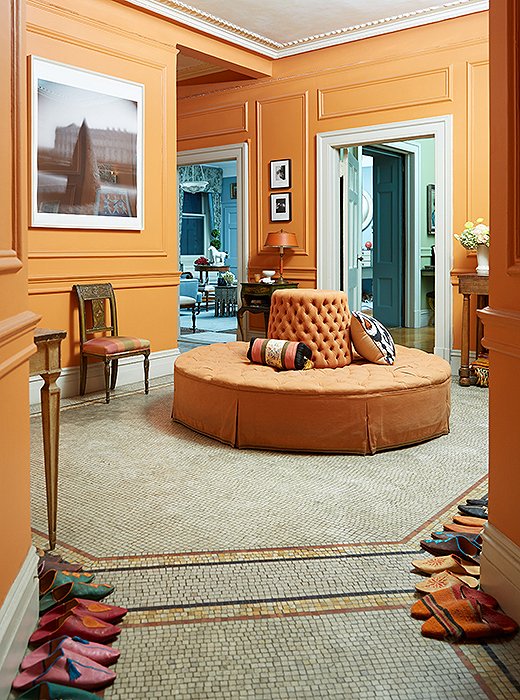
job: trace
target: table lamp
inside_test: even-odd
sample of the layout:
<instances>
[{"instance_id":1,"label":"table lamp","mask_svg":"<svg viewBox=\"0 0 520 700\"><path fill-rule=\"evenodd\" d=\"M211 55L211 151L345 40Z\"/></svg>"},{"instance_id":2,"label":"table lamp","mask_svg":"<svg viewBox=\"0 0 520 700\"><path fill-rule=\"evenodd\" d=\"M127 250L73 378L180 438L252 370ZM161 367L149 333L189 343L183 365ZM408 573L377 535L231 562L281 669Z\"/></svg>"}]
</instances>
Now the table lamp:
<instances>
[{"instance_id":1,"label":"table lamp","mask_svg":"<svg viewBox=\"0 0 520 700\"><path fill-rule=\"evenodd\" d=\"M278 231L268 233L265 243L265 246L270 247L275 247L279 248L280 260L280 273L279 282L283 283L285 281L283 277L283 266L284 248L294 248L298 247L298 244L296 235L281 229Z\"/></svg>"}]
</instances>

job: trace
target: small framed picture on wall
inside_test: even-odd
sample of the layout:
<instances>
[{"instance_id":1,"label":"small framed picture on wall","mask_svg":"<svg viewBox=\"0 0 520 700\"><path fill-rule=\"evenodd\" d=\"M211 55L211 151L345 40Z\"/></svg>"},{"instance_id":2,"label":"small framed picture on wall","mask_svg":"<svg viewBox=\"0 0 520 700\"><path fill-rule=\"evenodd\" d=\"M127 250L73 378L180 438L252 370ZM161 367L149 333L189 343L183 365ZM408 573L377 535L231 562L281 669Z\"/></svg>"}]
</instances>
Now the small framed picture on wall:
<instances>
[{"instance_id":1,"label":"small framed picture on wall","mask_svg":"<svg viewBox=\"0 0 520 700\"><path fill-rule=\"evenodd\" d=\"M431 235L435 235L435 185L430 183L427 187L427 233Z\"/></svg>"},{"instance_id":2,"label":"small framed picture on wall","mask_svg":"<svg viewBox=\"0 0 520 700\"><path fill-rule=\"evenodd\" d=\"M270 194L270 222L284 221L286 222L291 220L291 192L287 192L283 193Z\"/></svg>"},{"instance_id":3,"label":"small framed picture on wall","mask_svg":"<svg viewBox=\"0 0 520 700\"><path fill-rule=\"evenodd\" d=\"M285 189L291 187L291 163L290 159L280 160L270 161L270 189Z\"/></svg>"},{"instance_id":4,"label":"small framed picture on wall","mask_svg":"<svg viewBox=\"0 0 520 700\"><path fill-rule=\"evenodd\" d=\"M230 199L237 199L237 183L235 182L230 184Z\"/></svg>"}]
</instances>

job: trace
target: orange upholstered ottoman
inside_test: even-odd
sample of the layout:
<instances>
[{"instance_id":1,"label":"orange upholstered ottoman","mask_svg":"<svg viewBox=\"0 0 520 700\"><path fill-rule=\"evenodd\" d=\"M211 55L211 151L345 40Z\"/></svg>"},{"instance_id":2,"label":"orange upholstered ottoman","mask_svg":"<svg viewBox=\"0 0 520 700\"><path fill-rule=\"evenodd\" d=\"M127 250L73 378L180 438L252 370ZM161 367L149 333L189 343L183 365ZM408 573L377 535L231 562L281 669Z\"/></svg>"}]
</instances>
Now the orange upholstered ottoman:
<instances>
[{"instance_id":1,"label":"orange upholstered ottoman","mask_svg":"<svg viewBox=\"0 0 520 700\"><path fill-rule=\"evenodd\" d=\"M233 342L199 347L181 355L175 363L173 416L175 420L195 430L238 448L257 448L292 451L371 454L378 451L416 443L446 434L449 430L451 372L449 364L437 356L418 350L397 346L395 365L385 366L354 359L350 365L334 368L317 368L305 371L278 371L268 366L252 364L246 358L248 343Z\"/></svg>"}]
</instances>

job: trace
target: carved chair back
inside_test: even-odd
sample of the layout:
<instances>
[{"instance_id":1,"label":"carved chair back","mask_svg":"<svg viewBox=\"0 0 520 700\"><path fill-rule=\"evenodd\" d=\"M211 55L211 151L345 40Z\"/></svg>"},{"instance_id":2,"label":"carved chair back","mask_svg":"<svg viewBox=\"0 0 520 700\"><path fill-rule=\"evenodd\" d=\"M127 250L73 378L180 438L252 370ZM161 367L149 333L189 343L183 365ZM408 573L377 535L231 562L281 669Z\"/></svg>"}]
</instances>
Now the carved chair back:
<instances>
[{"instance_id":1,"label":"carved chair back","mask_svg":"<svg viewBox=\"0 0 520 700\"><path fill-rule=\"evenodd\" d=\"M73 286L78 298L79 312L80 336L80 345L87 341L87 336L95 333L108 332L113 336L118 336L118 328L116 302L113 288L110 283L101 283L99 284L78 284ZM107 301L109 309L109 317L107 314Z\"/></svg>"}]
</instances>

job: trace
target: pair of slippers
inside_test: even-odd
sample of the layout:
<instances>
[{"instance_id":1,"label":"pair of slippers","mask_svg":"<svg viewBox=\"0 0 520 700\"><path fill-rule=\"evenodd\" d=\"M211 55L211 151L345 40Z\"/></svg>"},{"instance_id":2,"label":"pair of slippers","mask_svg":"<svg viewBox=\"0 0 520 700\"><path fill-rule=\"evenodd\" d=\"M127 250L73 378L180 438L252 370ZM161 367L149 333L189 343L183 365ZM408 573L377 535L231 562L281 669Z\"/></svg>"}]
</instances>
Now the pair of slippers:
<instances>
[{"instance_id":1,"label":"pair of slippers","mask_svg":"<svg viewBox=\"0 0 520 700\"><path fill-rule=\"evenodd\" d=\"M425 551L441 555L428 559L420 559L412 561L415 572L428 575L431 577L416 584L415 589L421 593L429 593L451 588L457 585L463 584L471 588L477 588L479 584L480 571L479 556L482 542L480 536L474 535L461 535L456 533L442 532L444 533L432 532L432 539L421 541L421 546Z\"/></svg>"},{"instance_id":2,"label":"pair of slippers","mask_svg":"<svg viewBox=\"0 0 520 700\"><path fill-rule=\"evenodd\" d=\"M463 584L459 584L444 590L428 594L411 607L411 616L424 621L421 629L423 636L438 639L449 639L457 641L468 640L478 640L515 634L519 627L513 619L498 611L498 603L493 597L480 591L475 590Z\"/></svg>"}]
</instances>

